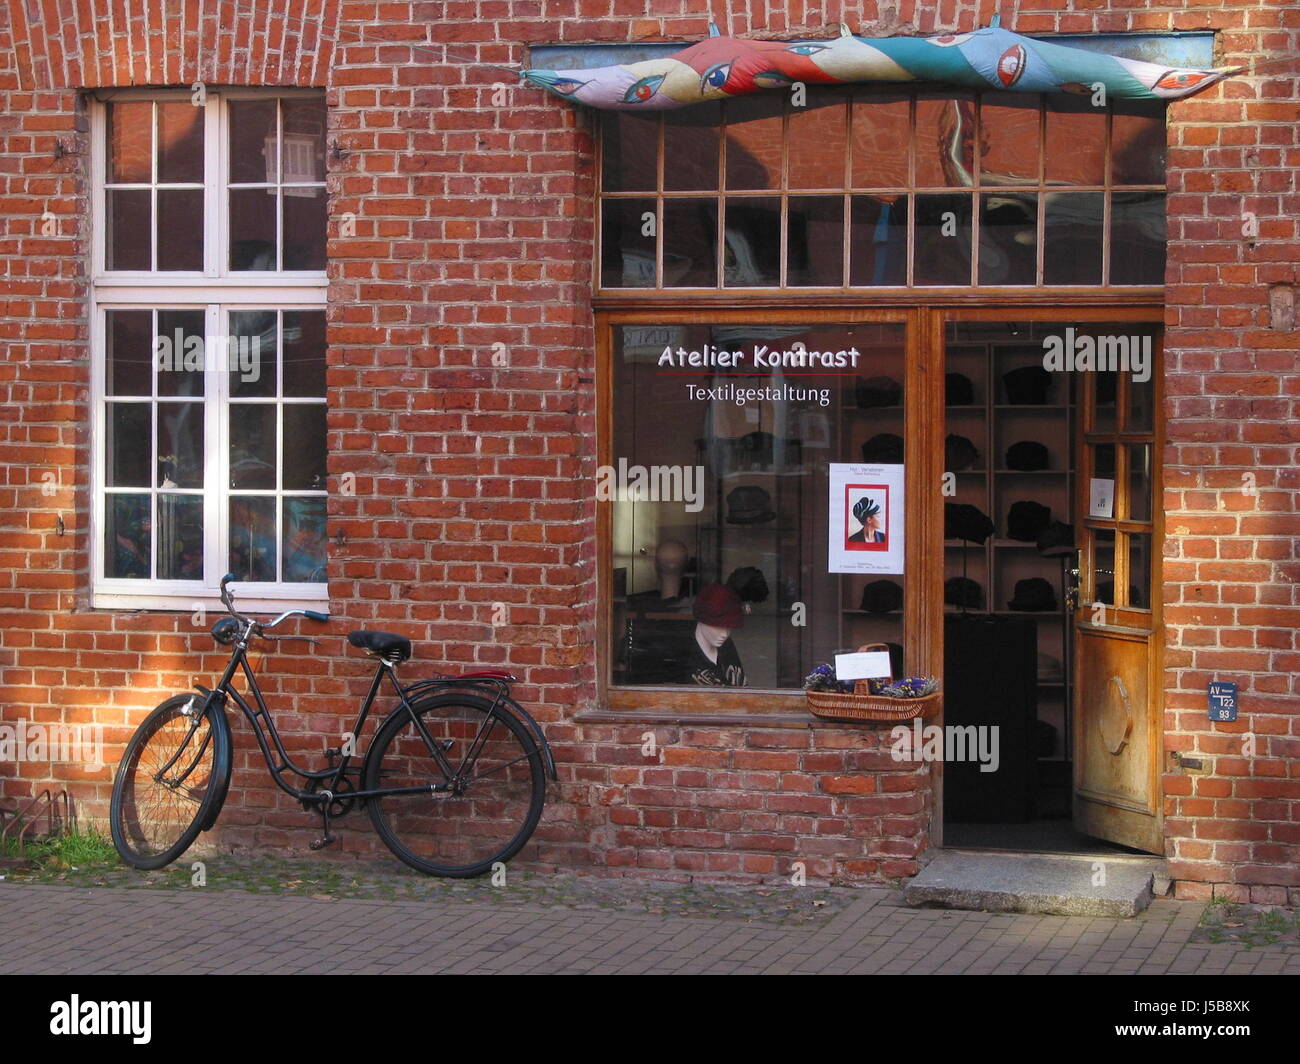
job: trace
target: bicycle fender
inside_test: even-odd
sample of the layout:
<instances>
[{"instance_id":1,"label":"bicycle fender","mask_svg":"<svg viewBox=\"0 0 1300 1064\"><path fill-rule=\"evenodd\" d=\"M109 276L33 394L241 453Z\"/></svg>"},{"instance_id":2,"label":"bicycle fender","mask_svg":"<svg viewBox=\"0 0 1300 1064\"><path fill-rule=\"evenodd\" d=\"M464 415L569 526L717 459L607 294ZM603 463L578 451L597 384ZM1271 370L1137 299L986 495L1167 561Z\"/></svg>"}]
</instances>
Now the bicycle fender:
<instances>
[{"instance_id":1,"label":"bicycle fender","mask_svg":"<svg viewBox=\"0 0 1300 1064\"><path fill-rule=\"evenodd\" d=\"M205 832L213 827L225 803L233 770L233 756L231 731L224 705L224 699L217 693L198 687L207 697L207 703L204 710L209 716L213 725L214 739L218 745L214 752L214 767L224 764L224 773L217 768L216 795L210 812L204 819L200 829Z\"/></svg>"},{"instance_id":2,"label":"bicycle fender","mask_svg":"<svg viewBox=\"0 0 1300 1064\"><path fill-rule=\"evenodd\" d=\"M548 775L553 782L558 782L558 774L554 758L547 739L540 725L525 708L512 698L508 696L502 699L503 703L508 704L513 712L523 720L536 739L543 755L544 764Z\"/></svg>"}]
</instances>

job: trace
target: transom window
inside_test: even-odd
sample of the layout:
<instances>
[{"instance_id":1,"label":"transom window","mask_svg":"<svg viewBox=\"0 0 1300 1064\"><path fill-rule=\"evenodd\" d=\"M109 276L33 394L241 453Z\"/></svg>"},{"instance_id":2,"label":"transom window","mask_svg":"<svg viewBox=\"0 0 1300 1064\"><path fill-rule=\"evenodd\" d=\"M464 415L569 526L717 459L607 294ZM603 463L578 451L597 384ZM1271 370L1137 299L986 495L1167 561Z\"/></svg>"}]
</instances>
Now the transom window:
<instances>
[{"instance_id":1,"label":"transom window","mask_svg":"<svg viewBox=\"0 0 1300 1064\"><path fill-rule=\"evenodd\" d=\"M897 287L1156 286L1163 283L1165 255L1165 139L1163 105L1122 101L1095 108L1087 97L946 93L859 87L809 89L804 107L793 106L791 93L747 97L650 115L614 111L603 116L598 286L602 289L863 289Z\"/></svg>"},{"instance_id":2,"label":"transom window","mask_svg":"<svg viewBox=\"0 0 1300 1064\"><path fill-rule=\"evenodd\" d=\"M97 606L187 607L212 595L225 571L260 586L248 599L321 599L326 591L325 190L325 103L320 93L228 93L117 94L93 107L95 200L94 352L95 420L95 598Z\"/></svg>"}]
</instances>

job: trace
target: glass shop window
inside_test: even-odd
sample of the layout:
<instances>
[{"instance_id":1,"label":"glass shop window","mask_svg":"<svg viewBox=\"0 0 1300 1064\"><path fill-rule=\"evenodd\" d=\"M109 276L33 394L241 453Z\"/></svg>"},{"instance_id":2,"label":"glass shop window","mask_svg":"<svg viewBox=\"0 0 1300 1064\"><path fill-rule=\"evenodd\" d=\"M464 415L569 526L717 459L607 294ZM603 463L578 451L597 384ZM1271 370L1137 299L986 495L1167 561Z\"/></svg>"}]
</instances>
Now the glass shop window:
<instances>
[{"instance_id":1,"label":"glass shop window","mask_svg":"<svg viewBox=\"0 0 1300 1064\"><path fill-rule=\"evenodd\" d=\"M879 642L891 648L896 672L902 671L904 577L890 568L903 541L904 327L900 324L727 324L614 325L612 456L603 497L611 504L613 599L611 674L614 685L798 690L809 671L839 653Z\"/></svg>"}]
</instances>

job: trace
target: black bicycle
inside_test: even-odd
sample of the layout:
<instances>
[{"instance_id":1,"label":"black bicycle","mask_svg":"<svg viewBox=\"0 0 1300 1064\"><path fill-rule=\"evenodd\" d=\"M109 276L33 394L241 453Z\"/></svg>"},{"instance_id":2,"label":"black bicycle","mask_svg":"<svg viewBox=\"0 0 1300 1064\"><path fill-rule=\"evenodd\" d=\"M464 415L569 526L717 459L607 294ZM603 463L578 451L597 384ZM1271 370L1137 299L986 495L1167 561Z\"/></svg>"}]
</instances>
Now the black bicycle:
<instances>
[{"instance_id":1,"label":"black bicycle","mask_svg":"<svg viewBox=\"0 0 1300 1064\"><path fill-rule=\"evenodd\" d=\"M179 695L165 700L142 722L127 747L115 775L110 810L112 839L124 862L139 869L159 869L180 857L201 833L213 827L227 795L232 769L232 739L225 705L232 700L248 720L272 777L279 787L322 817L323 833L310 847L316 850L334 841L330 822L364 805L381 839L401 861L426 874L463 878L480 875L516 855L530 838L542 815L547 778L557 779L553 757L540 726L510 695L511 674L494 670L439 676L402 686L395 669L411 657L411 641L399 635L373 630L350 631L347 641L378 659L377 669L361 710L344 744L324 751L329 767L315 772L300 768L290 759L246 658L251 639L317 641L304 636L272 636L267 633L294 615L325 623L329 614L293 609L264 624L237 612L228 586L235 574L221 580L221 598L231 616L219 619L210 630L218 643L232 648L230 660L214 690L195 684L198 695ZM354 747L386 676L399 703L381 723L360 764ZM237 668L243 672L256 709L232 686ZM287 771L305 781L300 788L285 780Z\"/></svg>"}]
</instances>

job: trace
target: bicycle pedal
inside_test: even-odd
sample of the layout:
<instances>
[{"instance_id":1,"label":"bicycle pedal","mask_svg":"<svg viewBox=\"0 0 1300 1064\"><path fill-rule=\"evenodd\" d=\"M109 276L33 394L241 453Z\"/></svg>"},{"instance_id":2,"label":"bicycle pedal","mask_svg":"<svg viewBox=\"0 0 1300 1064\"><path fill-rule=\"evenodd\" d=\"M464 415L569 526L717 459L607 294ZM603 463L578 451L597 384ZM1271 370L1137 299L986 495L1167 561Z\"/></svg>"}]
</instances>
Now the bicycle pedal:
<instances>
[{"instance_id":1,"label":"bicycle pedal","mask_svg":"<svg viewBox=\"0 0 1300 1064\"><path fill-rule=\"evenodd\" d=\"M309 843L309 848L314 851L322 849L336 841L336 837L327 834L326 836L316 839Z\"/></svg>"}]
</instances>

